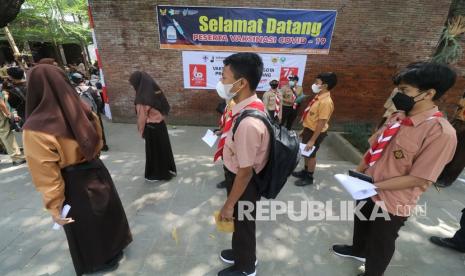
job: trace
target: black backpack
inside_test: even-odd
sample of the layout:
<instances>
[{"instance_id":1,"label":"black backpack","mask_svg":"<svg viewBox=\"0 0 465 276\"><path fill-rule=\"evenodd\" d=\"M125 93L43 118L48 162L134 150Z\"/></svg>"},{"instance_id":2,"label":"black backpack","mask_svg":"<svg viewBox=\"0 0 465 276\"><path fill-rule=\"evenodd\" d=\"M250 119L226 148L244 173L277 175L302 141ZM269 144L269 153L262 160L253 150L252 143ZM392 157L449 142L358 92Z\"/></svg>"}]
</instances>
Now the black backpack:
<instances>
[{"instance_id":1,"label":"black backpack","mask_svg":"<svg viewBox=\"0 0 465 276\"><path fill-rule=\"evenodd\" d=\"M295 131L290 131L272 120L264 113L257 110L243 110L237 119L233 128L233 142L234 140L234 135L241 121L247 117L253 117L259 119L265 124L269 131L270 135L270 148L269 159L263 170L257 174L254 171L254 180L258 185L259 191L259 195L269 199L275 199L287 181L287 180L298 164L300 160L300 155L299 140Z\"/></svg>"}]
</instances>

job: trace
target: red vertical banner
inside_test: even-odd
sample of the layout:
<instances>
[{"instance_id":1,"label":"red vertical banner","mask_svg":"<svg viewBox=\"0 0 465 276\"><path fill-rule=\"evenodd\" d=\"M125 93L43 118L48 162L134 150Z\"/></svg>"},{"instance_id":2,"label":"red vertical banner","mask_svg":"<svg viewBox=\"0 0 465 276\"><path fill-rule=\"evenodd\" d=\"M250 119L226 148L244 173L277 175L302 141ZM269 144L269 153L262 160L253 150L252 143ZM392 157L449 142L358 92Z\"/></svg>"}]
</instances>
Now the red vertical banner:
<instances>
[{"instance_id":1,"label":"red vertical banner","mask_svg":"<svg viewBox=\"0 0 465 276\"><path fill-rule=\"evenodd\" d=\"M280 87L284 85L288 84L290 75L291 76L298 76L298 67L281 67L279 83L280 85Z\"/></svg>"},{"instance_id":2,"label":"red vertical banner","mask_svg":"<svg viewBox=\"0 0 465 276\"><path fill-rule=\"evenodd\" d=\"M195 87L206 87L207 85L207 72L206 65L204 64L190 64L189 67L190 82L190 86Z\"/></svg>"}]
</instances>

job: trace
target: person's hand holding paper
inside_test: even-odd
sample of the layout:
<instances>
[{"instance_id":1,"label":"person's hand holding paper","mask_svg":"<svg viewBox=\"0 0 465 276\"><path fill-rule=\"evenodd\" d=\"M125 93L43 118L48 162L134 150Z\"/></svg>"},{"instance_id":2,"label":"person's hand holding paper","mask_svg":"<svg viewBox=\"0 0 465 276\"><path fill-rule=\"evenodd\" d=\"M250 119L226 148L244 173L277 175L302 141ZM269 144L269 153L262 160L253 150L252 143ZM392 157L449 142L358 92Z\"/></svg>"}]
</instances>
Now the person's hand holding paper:
<instances>
[{"instance_id":1,"label":"person's hand holding paper","mask_svg":"<svg viewBox=\"0 0 465 276\"><path fill-rule=\"evenodd\" d=\"M333 177L348 191L355 200L359 200L368 198L377 194L376 190L376 186L368 182L348 175L342 174L337 174Z\"/></svg>"}]
</instances>

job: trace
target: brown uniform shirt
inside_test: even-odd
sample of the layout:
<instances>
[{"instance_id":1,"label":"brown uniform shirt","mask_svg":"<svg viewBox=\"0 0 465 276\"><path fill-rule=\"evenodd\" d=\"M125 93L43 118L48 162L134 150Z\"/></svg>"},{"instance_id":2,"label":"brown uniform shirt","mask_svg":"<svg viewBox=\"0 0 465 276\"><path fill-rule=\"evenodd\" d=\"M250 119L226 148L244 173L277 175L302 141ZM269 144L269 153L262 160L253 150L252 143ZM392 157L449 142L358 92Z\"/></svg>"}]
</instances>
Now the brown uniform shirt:
<instances>
[{"instance_id":1,"label":"brown uniform shirt","mask_svg":"<svg viewBox=\"0 0 465 276\"><path fill-rule=\"evenodd\" d=\"M414 126L402 126L398 132L383 151L383 155L373 166L368 168L365 173L373 177L375 183L389 179L402 176L413 176L433 182L435 182L445 166L453 157L456 147L457 142L455 130L445 118L437 118L429 119L439 110L435 106L434 108L411 117ZM407 217L412 213L420 196L425 190L423 187L416 187L398 190L378 190L378 194L372 197L375 202L379 201L383 201L388 212L394 215ZM381 135L385 128L381 128L377 133L370 138L370 144Z\"/></svg>"},{"instance_id":2,"label":"brown uniform shirt","mask_svg":"<svg viewBox=\"0 0 465 276\"><path fill-rule=\"evenodd\" d=\"M224 164L228 170L234 173L238 172L239 168L244 168L252 166L255 172L258 173L264 168L268 160L269 154L270 134L263 122L256 118L249 117L242 120L238 127L234 136L234 142L232 139L233 126L227 135L223 152L223 160ZM258 99L256 95L250 97L235 105L232 110L233 117L241 112L245 107Z\"/></svg>"},{"instance_id":3,"label":"brown uniform shirt","mask_svg":"<svg viewBox=\"0 0 465 276\"><path fill-rule=\"evenodd\" d=\"M283 106L285 106L292 107L294 103L293 98L293 92L290 86L288 85L287 85L282 88L283 98ZM295 91L296 89L296 97L297 97L303 94L303 90L301 86L296 86Z\"/></svg>"},{"instance_id":4,"label":"brown uniform shirt","mask_svg":"<svg viewBox=\"0 0 465 276\"><path fill-rule=\"evenodd\" d=\"M331 116L334 111L334 104L332 100L329 92L318 97L318 100L314 102L309 111L303 123L303 126L312 130L315 131L319 120L328 120L323 128L322 132L326 132L329 127L329 120Z\"/></svg>"},{"instance_id":5,"label":"brown uniform shirt","mask_svg":"<svg viewBox=\"0 0 465 276\"><path fill-rule=\"evenodd\" d=\"M85 158L80 151L78 143L73 139L58 137L48 134L36 131L24 130L23 135L24 147L25 155L31 176L36 189L41 193L45 207L53 216L60 216L62 206L65 199L64 193L65 189L65 184L61 174L61 169L68 166L85 162ZM94 113L94 119L97 124L97 132L102 139L102 131L98 119ZM97 156L103 146L103 142L100 138L100 142L96 149L95 155Z\"/></svg>"}]
</instances>

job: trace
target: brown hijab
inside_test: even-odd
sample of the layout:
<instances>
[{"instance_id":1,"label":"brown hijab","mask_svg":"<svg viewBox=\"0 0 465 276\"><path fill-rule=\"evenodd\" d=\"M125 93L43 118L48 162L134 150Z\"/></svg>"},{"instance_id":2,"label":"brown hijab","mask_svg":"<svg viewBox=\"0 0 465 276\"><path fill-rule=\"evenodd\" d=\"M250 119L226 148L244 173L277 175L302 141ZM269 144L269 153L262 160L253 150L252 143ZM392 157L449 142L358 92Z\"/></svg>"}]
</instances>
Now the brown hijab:
<instances>
[{"instance_id":1,"label":"brown hijab","mask_svg":"<svg viewBox=\"0 0 465 276\"><path fill-rule=\"evenodd\" d=\"M49 134L59 137L64 137L76 140L83 155L89 161L95 158L96 147L99 143L99 137L93 121L93 117L89 108L81 101L62 70L58 67L47 64L40 64L31 69L29 74L28 87L26 98L26 121L23 127L25 129L43 132Z\"/></svg>"},{"instance_id":2,"label":"brown hijab","mask_svg":"<svg viewBox=\"0 0 465 276\"><path fill-rule=\"evenodd\" d=\"M148 73L140 71L135 71L130 77L129 81L136 91L136 97L134 103L135 105L140 104L150 106L156 109L164 115L168 115L170 110L170 106L166 98L158 85Z\"/></svg>"},{"instance_id":3,"label":"brown hijab","mask_svg":"<svg viewBox=\"0 0 465 276\"><path fill-rule=\"evenodd\" d=\"M51 58L41 58L43 59L39 60L38 64L47 64L54 65L55 61L56 63L55 59Z\"/></svg>"}]
</instances>

